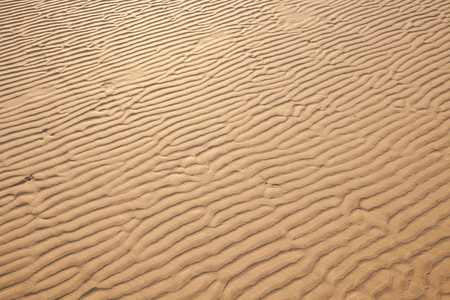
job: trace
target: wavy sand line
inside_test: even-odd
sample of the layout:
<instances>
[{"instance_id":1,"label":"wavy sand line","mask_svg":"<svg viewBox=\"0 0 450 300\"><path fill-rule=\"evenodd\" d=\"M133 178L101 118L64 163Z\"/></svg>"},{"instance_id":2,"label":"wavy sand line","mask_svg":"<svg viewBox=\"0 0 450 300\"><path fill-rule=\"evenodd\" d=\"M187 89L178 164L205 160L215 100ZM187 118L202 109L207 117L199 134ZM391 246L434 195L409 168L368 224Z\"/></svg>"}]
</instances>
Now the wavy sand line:
<instances>
[{"instance_id":1,"label":"wavy sand line","mask_svg":"<svg viewBox=\"0 0 450 300\"><path fill-rule=\"evenodd\" d=\"M258 2L162 1L125 3L120 1L5 3L1 4L0 141L0 298L111 298L300 299L369 297L384 298L448 297L449 167L449 25L450 5L438 0L425 3L340 1L336 2Z\"/></svg>"}]
</instances>

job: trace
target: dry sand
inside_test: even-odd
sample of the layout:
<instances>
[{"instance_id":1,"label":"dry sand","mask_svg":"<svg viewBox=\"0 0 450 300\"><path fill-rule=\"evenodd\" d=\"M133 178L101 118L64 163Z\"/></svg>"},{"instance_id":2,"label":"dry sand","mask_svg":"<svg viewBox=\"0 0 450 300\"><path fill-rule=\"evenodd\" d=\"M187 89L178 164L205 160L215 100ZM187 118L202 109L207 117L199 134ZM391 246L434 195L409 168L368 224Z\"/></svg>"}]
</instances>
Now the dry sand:
<instances>
[{"instance_id":1,"label":"dry sand","mask_svg":"<svg viewBox=\"0 0 450 300\"><path fill-rule=\"evenodd\" d=\"M147 1L2 1L0 10L0 299L260 299L450 299L450 2L446 0L388 0L229 1L225 0Z\"/></svg>"}]
</instances>

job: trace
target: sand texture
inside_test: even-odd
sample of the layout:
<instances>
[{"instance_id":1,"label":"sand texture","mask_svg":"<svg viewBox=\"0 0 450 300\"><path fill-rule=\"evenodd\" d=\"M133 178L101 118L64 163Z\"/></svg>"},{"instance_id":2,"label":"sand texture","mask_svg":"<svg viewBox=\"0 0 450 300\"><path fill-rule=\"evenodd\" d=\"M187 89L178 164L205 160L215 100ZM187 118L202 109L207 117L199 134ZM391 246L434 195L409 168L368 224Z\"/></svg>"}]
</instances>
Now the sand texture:
<instances>
[{"instance_id":1,"label":"sand texture","mask_svg":"<svg viewBox=\"0 0 450 300\"><path fill-rule=\"evenodd\" d=\"M149 0L143 1L59 0L46 1L0 0L0 299L450 299L450 0Z\"/></svg>"}]
</instances>

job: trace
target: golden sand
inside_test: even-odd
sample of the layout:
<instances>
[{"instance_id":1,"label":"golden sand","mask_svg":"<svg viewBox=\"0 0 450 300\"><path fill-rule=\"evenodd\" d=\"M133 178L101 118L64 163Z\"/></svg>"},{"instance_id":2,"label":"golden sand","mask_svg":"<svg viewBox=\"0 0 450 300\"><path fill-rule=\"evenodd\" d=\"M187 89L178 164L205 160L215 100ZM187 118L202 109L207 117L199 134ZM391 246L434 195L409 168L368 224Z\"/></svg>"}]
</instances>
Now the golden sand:
<instances>
[{"instance_id":1,"label":"golden sand","mask_svg":"<svg viewBox=\"0 0 450 300\"><path fill-rule=\"evenodd\" d=\"M327 299L450 299L450 2L446 0L381 0L229 1L225 0L75 1L2 1L0 10L0 299Z\"/></svg>"}]
</instances>

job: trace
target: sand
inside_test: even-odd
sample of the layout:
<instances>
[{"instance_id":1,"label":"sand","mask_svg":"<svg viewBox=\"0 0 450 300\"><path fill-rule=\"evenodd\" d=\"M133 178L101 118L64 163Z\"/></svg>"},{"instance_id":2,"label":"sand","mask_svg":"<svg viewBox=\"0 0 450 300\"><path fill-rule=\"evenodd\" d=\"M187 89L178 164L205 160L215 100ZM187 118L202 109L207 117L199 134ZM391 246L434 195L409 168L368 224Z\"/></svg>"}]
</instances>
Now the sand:
<instances>
[{"instance_id":1,"label":"sand","mask_svg":"<svg viewBox=\"0 0 450 300\"><path fill-rule=\"evenodd\" d=\"M18 1L2 1L0 10L0 299L327 299L450 299L450 2L446 0L370 0L166 1Z\"/></svg>"}]
</instances>

